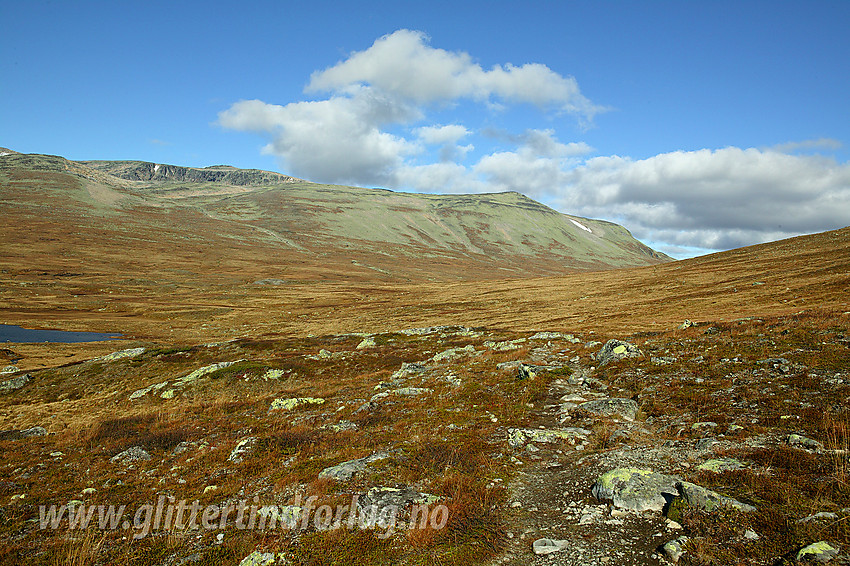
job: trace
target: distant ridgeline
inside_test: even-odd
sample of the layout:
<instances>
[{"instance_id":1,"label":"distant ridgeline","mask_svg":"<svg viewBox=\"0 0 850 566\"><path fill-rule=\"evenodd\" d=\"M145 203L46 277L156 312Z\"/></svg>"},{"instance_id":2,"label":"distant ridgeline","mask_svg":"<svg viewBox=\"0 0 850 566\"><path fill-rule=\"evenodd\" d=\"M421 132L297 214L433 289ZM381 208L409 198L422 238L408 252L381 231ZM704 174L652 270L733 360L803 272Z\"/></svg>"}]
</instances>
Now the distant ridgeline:
<instances>
[{"instance_id":1,"label":"distant ridgeline","mask_svg":"<svg viewBox=\"0 0 850 566\"><path fill-rule=\"evenodd\" d=\"M230 166L220 165L203 168L196 168L136 161L83 161L79 163L125 180L171 183L182 183L186 182L201 183L219 183L238 186L261 186L302 181L299 179L274 172L252 169L240 169Z\"/></svg>"},{"instance_id":2,"label":"distant ridgeline","mask_svg":"<svg viewBox=\"0 0 850 566\"><path fill-rule=\"evenodd\" d=\"M168 249L167 258L186 268L185 253L197 259L196 273L210 273L209 250L214 250L223 265L232 262L241 277L247 265L258 274L251 280L355 280L359 281L476 280L555 275L571 271L585 271L657 264L671 259L649 248L616 223L564 214L516 192L481 194L424 194L314 183L275 172L240 169L225 165L197 168L137 161L72 161L60 157L1 150L0 154L0 189L11 189L0 202L7 225L15 227L1 243L44 242L44 253L54 253L51 240L43 240L45 226L55 230L67 244L97 251L97 258L106 257L111 245L117 257L150 258ZM25 254L34 255L32 244Z\"/></svg>"}]
</instances>

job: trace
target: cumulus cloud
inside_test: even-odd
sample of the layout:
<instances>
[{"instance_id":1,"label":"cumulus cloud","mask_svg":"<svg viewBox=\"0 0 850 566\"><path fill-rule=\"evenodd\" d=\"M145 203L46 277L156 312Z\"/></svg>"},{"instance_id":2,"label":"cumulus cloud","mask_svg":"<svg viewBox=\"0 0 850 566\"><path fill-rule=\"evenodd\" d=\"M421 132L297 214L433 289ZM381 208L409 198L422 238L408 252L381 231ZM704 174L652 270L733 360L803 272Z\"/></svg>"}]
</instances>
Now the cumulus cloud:
<instances>
[{"instance_id":1,"label":"cumulus cloud","mask_svg":"<svg viewBox=\"0 0 850 566\"><path fill-rule=\"evenodd\" d=\"M372 46L312 75L305 90L321 98L279 105L257 100L241 100L219 114L218 122L223 128L255 132L269 139L264 151L279 158L284 172L321 182L381 186L397 189L445 193L519 191L565 212L620 222L640 238L665 250L724 249L840 227L850 223L850 165L817 154L818 150L838 150L842 143L829 137L757 149L728 148L670 152L639 160L624 156L592 156L595 150L584 142L560 142L554 129L527 129L521 132L498 130L500 112L518 104L530 105L548 119L570 116L580 124L589 122L603 109L582 96L576 80L537 63L495 65L486 70L468 54L431 47L425 33L401 29L376 40ZM451 110L472 108L488 117L482 121L490 127L477 129L453 116L443 125L428 118L433 113L446 118Z\"/></svg>"},{"instance_id":2,"label":"cumulus cloud","mask_svg":"<svg viewBox=\"0 0 850 566\"><path fill-rule=\"evenodd\" d=\"M272 138L264 152L278 156L291 174L323 182L348 182L366 184L391 184L394 169L402 165L404 156L420 152L419 144L381 130L384 125L416 119L419 115L417 110L397 100L364 87L352 96L334 97L327 100L290 103L284 106L266 103L258 100L240 101L219 114L219 122L224 128L262 133Z\"/></svg>"},{"instance_id":3,"label":"cumulus cloud","mask_svg":"<svg viewBox=\"0 0 850 566\"><path fill-rule=\"evenodd\" d=\"M327 69L312 74L307 91L345 91L360 85L368 85L419 103L432 103L467 98L484 101L495 97L510 102L530 103L542 107L553 107L579 115L585 120L591 120L595 114L603 110L582 95L574 77L564 77L542 64L532 63L516 66L510 63L494 66L487 71L474 61L469 54L430 47L428 37L422 32L403 29L379 38L366 50L354 53L346 59Z\"/></svg>"},{"instance_id":4,"label":"cumulus cloud","mask_svg":"<svg viewBox=\"0 0 850 566\"><path fill-rule=\"evenodd\" d=\"M411 156L433 152L443 165L459 162L476 149L473 143L458 144L476 133L463 124L413 126L425 119L430 110L468 100L487 108L499 103L528 103L556 114L571 113L584 123L589 122L601 109L582 95L574 78L562 76L542 64L497 65L486 71L470 55L431 47L424 33L400 29L375 41L373 45L324 70L313 73L305 90L309 92L330 92L330 98L279 105L257 100L239 101L219 114L218 124L225 128L260 133L270 138L264 152L278 156L284 170L291 174L323 182L382 185L393 188L407 188L406 180L432 177L432 171L448 171L448 167L417 169L430 164L410 161ZM551 133L545 133L537 139L526 142L547 145L542 151L574 153L585 149L582 143L573 146L554 143ZM467 180L447 182L450 187L466 186ZM411 171L424 172L412 176Z\"/></svg>"},{"instance_id":5,"label":"cumulus cloud","mask_svg":"<svg viewBox=\"0 0 850 566\"><path fill-rule=\"evenodd\" d=\"M468 136L471 132L464 126L456 124L441 126L429 126L417 128L415 132L422 141L431 144L443 144L456 142L464 137Z\"/></svg>"},{"instance_id":6,"label":"cumulus cloud","mask_svg":"<svg viewBox=\"0 0 850 566\"><path fill-rule=\"evenodd\" d=\"M614 156L592 158L567 173L557 200L558 207L591 216L620 219L639 237L649 240L709 249L725 249L840 227L850 223L850 166L822 156L798 156L775 151L729 147L717 150L677 151L639 160Z\"/></svg>"}]
</instances>

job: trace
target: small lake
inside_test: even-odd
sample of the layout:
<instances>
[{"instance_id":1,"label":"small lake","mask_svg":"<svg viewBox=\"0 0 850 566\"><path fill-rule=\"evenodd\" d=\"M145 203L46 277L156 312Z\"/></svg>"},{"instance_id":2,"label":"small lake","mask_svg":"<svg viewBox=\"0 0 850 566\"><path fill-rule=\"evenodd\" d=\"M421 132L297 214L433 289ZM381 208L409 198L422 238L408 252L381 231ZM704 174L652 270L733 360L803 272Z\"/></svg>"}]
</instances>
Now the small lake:
<instances>
[{"instance_id":1,"label":"small lake","mask_svg":"<svg viewBox=\"0 0 850 566\"><path fill-rule=\"evenodd\" d=\"M18 326L12 325L0 324L0 342L29 343L72 343L89 342L111 340L120 338L121 334L109 333L84 332L53 330L44 330L28 329Z\"/></svg>"}]
</instances>

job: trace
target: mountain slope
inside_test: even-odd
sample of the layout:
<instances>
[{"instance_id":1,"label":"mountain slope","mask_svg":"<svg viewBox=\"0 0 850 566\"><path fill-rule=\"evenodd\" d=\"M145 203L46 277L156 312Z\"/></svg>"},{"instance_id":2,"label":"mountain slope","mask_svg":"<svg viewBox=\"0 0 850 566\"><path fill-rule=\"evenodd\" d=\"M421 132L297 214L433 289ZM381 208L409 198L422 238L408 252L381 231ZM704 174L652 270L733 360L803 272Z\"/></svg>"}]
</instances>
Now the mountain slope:
<instances>
[{"instance_id":1,"label":"mountain slope","mask_svg":"<svg viewBox=\"0 0 850 566\"><path fill-rule=\"evenodd\" d=\"M301 281L332 278L342 280L476 280L512 276L550 275L572 271L652 264L669 259L635 240L624 228L611 223L563 215L517 193L478 195L428 195L316 184L275 173L218 166L202 169L139 162L69 161L60 157L9 153L0 158L1 203L3 216L15 221L17 239L29 240L27 227L85 237L95 235L105 249L120 241L118 253L133 249L135 257L151 257L151 248L172 247L185 264L186 254L199 253L194 271L202 273L206 259L234 266L244 259L251 260L259 276L280 277L281 270Z\"/></svg>"}]
</instances>

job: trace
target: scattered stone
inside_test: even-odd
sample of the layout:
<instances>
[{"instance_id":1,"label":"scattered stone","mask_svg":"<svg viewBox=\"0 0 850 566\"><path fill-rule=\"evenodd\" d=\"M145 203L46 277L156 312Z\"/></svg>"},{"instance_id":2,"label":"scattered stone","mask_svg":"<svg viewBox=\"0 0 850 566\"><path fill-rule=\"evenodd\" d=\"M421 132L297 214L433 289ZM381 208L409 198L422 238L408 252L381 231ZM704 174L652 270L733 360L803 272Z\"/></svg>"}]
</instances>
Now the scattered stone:
<instances>
[{"instance_id":1,"label":"scattered stone","mask_svg":"<svg viewBox=\"0 0 850 566\"><path fill-rule=\"evenodd\" d=\"M523 364L519 364L517 374L517 380L534 379L537 374L534 367Z\"/></svg>"},{"instance_id":2,"label":"scattered stone","mask_svg":"<svg viewBox=\"0 0 850 566\"><path fill-rule=\"evenodd\" d=\"M19 430L15 429L4 431L0 431L0 440L19 440L23 438L48 435L46 429L40 426L36 426L27 429Z\"/></svg>"},{"instance_id":3,"label":"scattered stone","mask_svg":"<svg viewBox=\"0 0 850 566\"><path fill-rule=\"evenodd\" d=\"M238 360L228 361L215 363L195 370L185 376L177 379L178 384L183 385L190 383L202 377L224 368L228 367L239 362L245 361L243 358Z\"/></svg>"},{"instance_id":4,"label":"scattered stone","mask_svg":"<svg viewBox=\"0 0 850 566\"><path fill-rule=\"evenodd\" d=\"M797 553L796 558L797 561L814 561L822 563L828 562L837 555L839 550L825 541L819 541L803 548Z\"/></svg>"},{"instance_id":5,"label":"scattered stone","mask_svg":"<svg viewBox=\"0 0 850 566\"><path fill-rule=\"evenodd\" d=\"M716 439L712 437L708 437L699 439L695 442L695 450L706 450L719 443Z\"/></svg>"},{"instance_id":6,"label":"scattered stone","mask_svg":"<svg viewBox=\"0 0 850 566\"><path fill-rule=\"evenodd\" d=\"M612 445L619 442L625 442L629 440L630 436L629 432L623 429L618 429L611 434L608 438L607 443L608 445Z\"/></svg>"},{"instance_id":7,"label":"scattered stone","mask_svg":"<svg viewBox=\"0 0 850 566\"><path fill-rule=\"evenodd\" d=\"M140 446L133 446L111 458L111 463L122 463L127 464L135 461L144 460L151 460L151 455Z\"/></svg>"},{"instance_id":8,"label":"scattered stone","mask_svg":"<svg viewBox=\"0 0 850 566\"><path fill-rule=\"evenodd\" d=\"M373 348L377 346L375 339L371 336L368 336L361 341L356 347L357 350L361 350L369 348Z\"/></svg>"},{"instance_id":9,"label":"scattered stone","mask_svg":"<svg viewBox=\"0 0 850 566\"><path fill-rule=\"evenodd\" d=\"M452 348L434 355L432 359L433 362L437 363L451 360L475 353L475 347L471 344L461 348Z\"/></svg>"},{"instance_id":10,"label":"scattered stone","mask_svg":"<svg viewBox=\"0 0 850 566\"><path fill-rule=\"evenodd\" d=\"M697 466L697 469L703 471L707 471L715 473L721 473L727 471L736 470L745 468L745 465L737 459L729 458L721 458L717 459L711 459Z\"/></svg>"},{"instance_id":11,"label":"scattered stone","mask_svg":"<svg viewBox=\"0 0 850 566\"><path fill-rule=\"evenodd\" d=\"M520 447L530 442L543 443L555 443L565 441L583 440L591 434L591 431L581 428L573 427L558 429L524 429L512 428L508 430L508 442L511 447L516 448Z\"/></svg>"},{"instance_id":12,"label":"scattered stone","mask_svg":"<svg viewBox=\"0 0 850 566\"><path fill-rule=\"evenodd\" d=\"M33 379L29 373L26 373L6 381L0 382L0 394L7 393L23 388L27 383Z\"/></svg>"},{"instance_id":13,"label":"scattered stone","mask_svg":"<svg viewBox=\"0 0 850 566\"><path fill-rule=\"evenodd\" d=\"M694 326L694 323L688 319L686 319L682 324L678 326L679 331L680 330L684 330L686 329Z\"/></svg>"},{"instance_id":14,"label":"scattered stone","mask_svg":"<svg viewBox=\"0 0 850 566\"><path fill-rule=\"evenodd\" d=\"M396 395L409 396L416 396L431 393L434 391L428 388L404 387L405 388L396 389L389 392Z\"/></svg>"},{"instance_id":15,"label":"scattered stone","mask_svg":"<svg viewBox=\"0 0 850 566\"><path fill-rule=\"evenodd\" d=\"M186 441L182 441L173 449L172 454L177 455L184 453L195 447L194 443Z\"/></svg>"},{"instance_id":16,"label":"scattered stone","mask_svg":"<svg viewBox=\"0 0 850 566\"><path fill-rule=\"evenodd\" d=\"M790 434L787 439L788 444L791 446L818 451L823 449L823 444L818 441L796 434Z\"/></svg>"},{"instance_id":17,"label":"scattered stone","mask_svg":"<svg viewBox=\"0 0 850 566\"><path fill-rule=\"evenodd\" d=\"M306 397L304 398L275 399L271 404L269 411L284 410L288 411L298 407L308 405L320 405L325 403L325 399L321 398L316 398Z\"/></svg>"},{"instance_id":18,"label":"scattered stone","mask_svg":"<svg viewBox=\"0 0 850 566\"><path fill-rule=\"evenodd\" d=\"M659 365L668 365L678 362L678 358L666 356L656 357L654 356L650 358L651 363Z\"/></svg>"},{"instance_id":19,"label":"scattered stone","mask_svg":"<svg viewBox=\"0 0 850 566\"><path fill-rule=\"evenodd\" d=\"M266 552L254 551L240 561L239 566L270 566L274 564L276 560L276 556L274 553Z\"/></svg>"},{"instance_id":20,"label":"scattered stone","mask_svg":"<svg viewBox=\"0 0 850 566\"><path fill-rule=\"evenodd\" d=\"M439 499L437 496L420 492L414 489L407 487L403 488L383 487L372 487L364 496L358 500L358 505L362 508L366 508L370 506L374 506L379 510L389 506L401 508L411 504L424 504L429 505L435 502Z\"/></svg>"},{"instance_id":21,"label":"scattered stone","mask_svg":"<svg viewBox=\"0 0 850 566\"><path fill-rule=\"evenodd\" d=\"M761 538L756 532L750 529L748 529L744 532L743 537L747 540L753 541L758 540Z\"/></svg>"},{"instance_id":22,"label":"scattered stone","mask_svg":"<svg viewBox=\"0 0 850 566\"><path fill-rule=\"evenodd\" d=\"M168 381L164 381L159 383L153 384L147 387L139 389L135 391L129 396L129 400L135 400L145 396L149 393L158 391L162 389L168 385Z\"/></svg>"},{"instance_id":23,"label":"scattered stone","mask_svg":"<svg viewBox=\"0 0 850 566\"><path fill-rule=\"evenodd\" d=\"M293 529L302 513L302 507L291 505L276 506L278 505L266 505L257 510L258 515L267 519L267 524L274 522L280 525L286 525Z\"/></svg>"},{"instance_id":24,"label":"scattered stone","mask_svg":"<svg viewBox=\"0 0 850 566\"><path fill-rule=\"evenodd\" d=\"M321 428L325 430L329 430L333 432L338 432L349 431L358 429L358 425L350 421L342 420L337 423L332 423L324 425Z\"/></svg>"},{"instance_id":25,"label":"scattered stone","mask_svg":"<svg viewBox=\"0 0 850 566\"><path fill-rule=\"evenodd\" d=\"M127 349L118 351L99 357L93 359L92 361L103 361L103 362L120 360L121 359L137 357L147 350L143 346L138 348Z\"/></svg>"},{"instance_id":26,"label":"scattered stone","mask_svg":"<svg viewBox=\"0 0 850 566\"><path fill-rule=\"evenodd\" d=\"M91 487L87 487L82 490L81 493L82 496L87 496L95 494L97 492L96 488Z\"/></svg>"},{"instance_id":27,"label":"scattered stone","mask_svg":"<svg viewBox=\"0 0 850 566\"><path fill-rule=\"evenodd\" d=\"M366 469L370 463L388 458L390 456L385 452L379 452L366 457L347 461L324 469L317 475L321 479L332 479L338 481L347 481L351 479L353 475Z\"/></svg>"},{"instance_id":28,"label":"scattered stone","mask_svg":"<svg viewBox=\"0 0 850 566\"><path fill-rule=\"evenodd\" d=\"M555 553L568 548L570 544L570 540L557 540L545 538L534 540L532 547L534 554L539 555L547 555Z\"/></svg>"},{"instance_id":29,"label":"scattered stone","mask_svg":"<svg viewBox=\"0 0 850 566\"><path fill-rule=\"evenodd\" d=\"M426 365L418 363L409 363L403 362L400 369L393 373L391 377L392 380L397 380L407 378L413 375L419 374L429 369Z\"/></svg>"},{"instance_id":30,"label":"scattered stone","mask_svg":"<svg viewBox=\"0 0 850 566\"><path fill-rule=\"evenodd\" d=\"M495 351L507 351L519 349L528 340L524 339L519 339L507 341L501 341L497 342L493 341L485 341L483 344L484 347Z\"/></svg>"},{"instance_id":31,"label":"scattered stone","mask_svg":"<svg viewBox=\"0 0 850 566\"><path fill-rule=\"evenodd\" d=\"M254 448L258 439L257 437L248 437L241 440L232 451L228 458L228 461L236 463L242 463L244 459Z\"/></svg>"},{"instance_id":32,"label":"scattered stone","mask_svg":"<svg viewBox=\"0 0 850 566\"><path fill-rule=\"evenodd\" d=\"M642 512L647 510L662 511L669 501L679 495L677 487L677 477L657 473L647 469L627 468L618 468L603 474L592 487L592 494L599 500L611 499L617 508Z\"/></svg>"},{"instance_id":33,"label":"scattered stone","mask_svg":"<svg viewBox=\"0 0 850 566\"><path fill-rule=\"evenodd\" d=\"M687 536L682 536L668 542L662 546L662 551L672 563L678 563L681 557L685 552L686 544L689 540Z\"/></svg>"},{"instance_id":34,"label":"scattered stone","mask_svg":"<svg viewBox=\"0 0 850 566\"><path fill-rule=\"evenodd\" d=\"M217 491L220 488L216 485L209 485L204 488L203 493L205 495L209 493Z\"/></svg>"},{"instance_id":35,"label":"scattered stone","mask_svg":"<svg viewBox=\"0 0 850 566\"><path fill-rule=\"evenodd\" d=\"M278 369L268 369L262 376L263 381L271 380L279 380L287 374L286 370Z\"/></svg>"},{"instance_id":36,"label":"scattered stone","mask_svg":"<svg viewBox=\"0 0 850 566\"><path fill-rule=\"evenodd\" d=\"M833 520L838 519L838 514L831 512L819 512L810 516L797 520L797 523L805 523L819 520L823 519L828 520Z\"/></svg>"},{"instance_id":37,"label":"scattered stone","mask_svg":"<svg viewBox=\"0 0 850 566\"><path fill-rule=\"evenodd\" d=\"M594 416L605 417L619 416L628 421L633 421L637 414L639 406L634 400L623 398L607 398L581 403L577 408Z\"/></svg>"},{"instance_id":38,"label":"scattered stone","mask_svg":"<svg viewBox=\"0 0 850 566\"><path fill-rule=\"evenodd\" d=\"M755 507L738 501L730 497L722 495L692 483L688 482L679 482L677 486L681 494L681 496L688 505L710 512L720 507L727 506L742 512L751 512L756 511Z\"/></svg>"},{"instance_id":39,"label":"scattered stone","mask_svg":"<svg viewBox=\"0 0 850 566\"><path fill-rule=\"evenodd\" d=\"M600 367L612 362L628 358L637 358L643 355L639 349L633 344L623 341L615 339L610 339L595 356Z\"/></svg>"},{"instance_id":40,"label":"scattered stone","mask_svg":"<svg viewBox=\"0 0 850 566\"><path fill-rule=\"evenodd\" d=\"M17 366L13 365L8 365L0 369L0 375L7 374L16 373L18 370Z\"/></svg>"},{"instance_id":41,"label":"scattered stone","mask_svg":"<svg viewBox=\"0 0 850 566\"><path fill-rule=\"evenodd\" d=\"M558 332L539 332L528 338L530 340L564 340L573 343L578 343L581 341L576 338L571 334L562 333Z\"/></svg>"},{"instance_id":42,"label":"scattered stone","mask_svg":"<svg viewBox=\"0 0 850 566\"><path fill-rule=\"evenodd\" d=\"M173 389L168 389L160 394L161 399L171 399L175 397L177 392Z\"/></svg>"}]
</instances>

